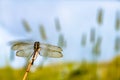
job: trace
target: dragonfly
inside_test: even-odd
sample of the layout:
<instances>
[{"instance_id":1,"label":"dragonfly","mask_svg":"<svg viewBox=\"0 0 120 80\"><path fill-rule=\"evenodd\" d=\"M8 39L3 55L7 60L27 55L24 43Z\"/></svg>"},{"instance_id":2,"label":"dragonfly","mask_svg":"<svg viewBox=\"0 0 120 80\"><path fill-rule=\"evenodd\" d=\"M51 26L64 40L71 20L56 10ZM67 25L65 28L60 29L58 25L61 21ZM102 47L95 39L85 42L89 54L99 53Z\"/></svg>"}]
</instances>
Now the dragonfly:
<instances>
[{"instance_id":1,"label":"dragonfly","mask_svg":"<svg viewBox=\"0 0 120 80\"><path fill-rule=\"evenodd\" d=\"M36 60L37 56L40 55L44 57L59 58L63 57L62 51L63 51L60 47L53 45L49 44L41 43L38 41L34 42L30 41L14 41L9 44L12 44L11 49L15 51L16 51L16 56L22 57L31 58L31 61L28 66L25 74L23 80L25 80L27 75L30 70L31 65L33 65L35 60Z\"/></svg>"}]
</instances>

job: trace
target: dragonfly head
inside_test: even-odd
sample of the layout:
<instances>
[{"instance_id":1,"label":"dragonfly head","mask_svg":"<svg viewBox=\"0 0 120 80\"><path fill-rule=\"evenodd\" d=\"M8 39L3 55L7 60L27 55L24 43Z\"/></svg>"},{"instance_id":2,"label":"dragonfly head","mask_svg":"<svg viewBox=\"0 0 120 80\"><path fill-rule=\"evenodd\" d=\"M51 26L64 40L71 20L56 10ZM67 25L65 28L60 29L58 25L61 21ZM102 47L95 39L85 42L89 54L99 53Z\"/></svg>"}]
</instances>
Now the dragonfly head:
<instances>
[{"instance_id":1,"label":"dragonfly head","mask_svg":"<svg viewBox=\"0 0 120 80\"><path fill-rule=\"evenodd\" d=\"M40 48L40 44L37 40L34 44L34 50L36 50Z\"/></svg>"}]
</instances>

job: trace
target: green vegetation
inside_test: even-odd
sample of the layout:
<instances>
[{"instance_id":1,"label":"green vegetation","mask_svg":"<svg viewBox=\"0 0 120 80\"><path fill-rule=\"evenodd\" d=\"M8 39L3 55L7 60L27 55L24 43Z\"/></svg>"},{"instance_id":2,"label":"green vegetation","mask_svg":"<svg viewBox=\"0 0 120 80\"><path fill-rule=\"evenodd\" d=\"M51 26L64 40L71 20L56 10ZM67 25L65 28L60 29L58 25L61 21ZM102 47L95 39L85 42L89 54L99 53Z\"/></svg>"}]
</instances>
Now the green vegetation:
<instances>
[{"instance_id":1,"label":"green vegetation","mask_svg":"<svg viewBox=\"0 0 120 80\"><path fill-rule=\"evenodd\" d=\"M79 63L71 62L67 63L67 62L63 64L54 64L42 67L43 68L39 67L33 72L30 72L28 76L27 80L120 80L120 56L117 56L116 58L109 62L105 62L97 63L87 62L85 61L80 63L78 62ZM16 69L16 70L8 66L5 67L0 69L0 80L20 80L22 79L25 72L25 68L21 69Z\"/></svg>"}]
</instances>

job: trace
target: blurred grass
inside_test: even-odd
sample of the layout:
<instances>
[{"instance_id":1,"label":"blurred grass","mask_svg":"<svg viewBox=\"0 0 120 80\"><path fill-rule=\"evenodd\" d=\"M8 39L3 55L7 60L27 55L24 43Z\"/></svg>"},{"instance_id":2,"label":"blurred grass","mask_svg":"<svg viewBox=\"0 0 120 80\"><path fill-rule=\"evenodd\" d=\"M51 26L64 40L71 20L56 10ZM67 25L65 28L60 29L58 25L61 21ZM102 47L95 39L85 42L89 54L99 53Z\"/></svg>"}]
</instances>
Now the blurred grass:
<instances>
[{"instance_id":1,"label":"blurred grass","mask_svg":"<svg viewBox=\"0 0 120 80\"><path fill-rule=\"evenodd\" d=\"M120 56L118 56L112 60L108 62L95 63L91 62L67 62L63 64L54 64L45 66L41 68L39 67L35 70L37 71L31 72L29 74L27 80L120 80ZM7 66L3 68L0 68L0 80L21 80L24 74L25 70L24 68L22 69L14 69L8 66Z\"/></svg>"},{"instance_id":2,"label":"blurred grass","mask_svg":"<svg viewBox=\"0 0 120 80\"><path fill-rule=\"evenodd\" d=\"M115 42L115 48L114 46L115 50L115 51L119 51L120 49L120 37L118 36L117 35Z\"/></svg>"},{"instance_id":3,"label":"blurred grass","mask_svg":"<svg viewBox=\"0 0 120 80\"><path fill-rule=\"evenodd\" d=\"M41 37L43 40L47 40L47 37L45 29L43 25L40 25L40 29L39 27Z\"/></svg>"},{"instance_id":4,"label":"blurred grass","mask_svg":"<svg viewBox=\"0 0 120 80\"><path fill-rule=\"evenodd\" d=\"M84 46L86 45L87 35L86 34L82 34L81 45Z\"/></svg>"},{"instance_id":5,"label":"blurred grass","mask_svg":"<svg viewBox=\"0 0 120 80\"><path fill-rule=\"evenodd\" d=\"M116 14L116 22L115 27L116 31L120 30L120 13L119 10Z\"/></svg>"},{"instance_id":6,"label":"blurred grass","mask_svg":"<svg viewBox=\"0 0 120 80\"><path fill-rule=\"evenodd\" d=\"M61 27L60 23L59 18L55 18L55 23L56 29L58 32L61 31Z\"/></svg>"},{"instance_id":7,"label":"blurred grass","mask_svg":"<svg viewBox=\"0 0 120 80\"><path fill-rule=\"evenodd\" d=\"M99 36L96 43L93 47L92 50L93 56L97 59L98 56L99 58L101 51L101 47L102 37Z\"/></svg>"},{"instance_id":8,"label":"blurred grass","mask_svg":"<svg viewBox=\"0 0 120 80\"><path fill-rule=\"evenodd\" d=\"M97 22L100 26L103 22L103 9L99 9L97 18Z\"/></svg>"},{"instance_id":9,"label":"blurred grass","mask_svg":"<svg viewBox=\"0 0 120 80\"><path fill-rule=\"evenodd\" d=\"M30 27L30 26L26 20L22 20L22 23L24 27L27 32L31 32L32 31Z\"/></svg>"},{"instance_id":10,"label":"blurred grass","mask_svg":"<svg viewBox=\"0 0 120 80\"><path fill-rule=\"evenodd\" d=\"M58 40L58 46L59 46L63 48L67 47L66 46L66 40L64 39L64 35L62 34L60 34Z\"/></svg>"},{"instance_id":11,"label":"blurred grass","mask_svg":"<svg viewBox=\"0 0 120 80\"><path fill-rule=\"evenodd\" d=\"M91 28L90 35L90 42L93 43L95 42L95 34L96 36L95 32L95 28Z\"/></svg>"}]
</instances>

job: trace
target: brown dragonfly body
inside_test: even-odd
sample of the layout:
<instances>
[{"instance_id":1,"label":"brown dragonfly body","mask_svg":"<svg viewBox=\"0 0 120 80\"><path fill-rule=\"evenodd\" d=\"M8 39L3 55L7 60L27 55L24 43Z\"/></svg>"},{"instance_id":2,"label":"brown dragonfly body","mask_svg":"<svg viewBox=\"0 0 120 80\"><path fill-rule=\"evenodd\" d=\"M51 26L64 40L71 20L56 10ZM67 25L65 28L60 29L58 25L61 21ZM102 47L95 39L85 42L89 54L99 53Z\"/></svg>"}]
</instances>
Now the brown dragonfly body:
<instances>
[{"instance_id":1,"label":"brown dragonfly body","mask_svg":"<svg viewBox=\"0 0 120 80\"><path fill-rule=\"evenodd\" d=\"M37 53L40 48L40 43L39 42L35 42L34 45L34 51L32 61L32 66L34 62L34 61L36 58L38 53ZM40 54L40 53L39 52L39 54Z\"/></svg>"}]
</instances>

